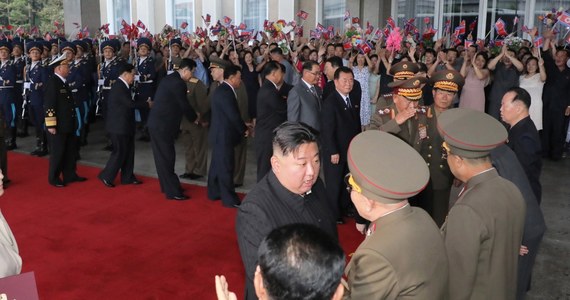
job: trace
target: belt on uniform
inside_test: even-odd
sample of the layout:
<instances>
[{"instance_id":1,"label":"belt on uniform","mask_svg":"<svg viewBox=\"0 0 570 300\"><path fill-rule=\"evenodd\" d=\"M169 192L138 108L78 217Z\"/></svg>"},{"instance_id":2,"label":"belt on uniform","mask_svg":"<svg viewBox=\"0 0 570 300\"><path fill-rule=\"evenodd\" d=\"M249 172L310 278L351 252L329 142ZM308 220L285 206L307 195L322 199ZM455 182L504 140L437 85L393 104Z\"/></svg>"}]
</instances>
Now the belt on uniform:
<instances>
[{"instance_id":1,"label":"belt on uniform","mask_svg":"<svg viewBox=\"0 0 570 300\"><path fill-rule=\"evenodd\" d=\"M148 80L150 81L142 81L138 83L140 84L146 84L153 83L153 80Z\"/></svg>"},{"instance_id":2,"label":"belt on uniform","mask_svg":"<svg viewBox=\"0 0 570 300\"><path fill-rule=\"evenodd\" d=\"M25 82L22 80L17 80L16 83L20 84Z\"/></svg>"},{"instance_id":3,"label":"belt on uniform","mask_svg":"<svg viewBox=\"0 0 570 300\"><path fill-rule=\"evenodd\" d=\"M0 86L0 89L4 89L13 88L13 86Z\"/></svg>"},{"instance_id":4,"label":"belt on uniform","mask_svg":"<svg viewBox=\"0 0 570 300\"><path fill-rule=\"evenodd\" d=\"M78 89L72 89L71 92L73 93L77 93L78 91Z\"/></svg>"},{"instance_id":5,"label":"belt on uniform","mask_svg":"<svg viewBox=\"0 0 570 300\"><path fill-rule=\"evenodd\" d=\"M102 89L105 90L110 90L111 88L112 87L103 86Z\"/></svg>"}]
</instances>

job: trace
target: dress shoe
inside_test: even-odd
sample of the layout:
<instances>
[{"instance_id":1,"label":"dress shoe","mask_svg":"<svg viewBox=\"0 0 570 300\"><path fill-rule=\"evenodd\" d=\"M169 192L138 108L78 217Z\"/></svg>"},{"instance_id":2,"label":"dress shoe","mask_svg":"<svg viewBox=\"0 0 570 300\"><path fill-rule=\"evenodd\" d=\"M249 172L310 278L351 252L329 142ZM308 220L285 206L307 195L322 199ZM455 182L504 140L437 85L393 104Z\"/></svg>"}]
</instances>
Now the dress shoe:
<instances>
[{"instance_id":1,"label":"dress shoe","mask_svg":"<svg viewBox=\"0 0 570 300\"><path fill-rule=\"evenodd\" d=\"M39 151L40 151L40 149L36 149L30 153L30 155L35 156L37 156Z\"/></svg>"},{"instance_id":2,"label":"dress shoe","mask_svg":"<svg viewBox=\"0 0 570 300\"><path fill-rule=\"evenodd\" d=\"M106 151L111 151L113 150L113 146L112 145L108 145L104 147L103 150Z\"/></svg>"},{"instance_id":3,"label":"dress shoe","mask_svg":"<svg viewBox=\"0 0 570 300\"><path fill-rule=\"evenodd\" d=\"M343 218L341 217L336 220L336 224L339 225L345 224L345 222Z\"/></svg>"},{"instance_id":4,"label":"dress shoe","mask_svg":"<svg viewBox=\"0 0 570 300\"><path fill-rule=\"evenodd\" d=\"M42 157L48 154L48 151L46 150L41 150L37 152L36 155L36 156L41 157Z\"/></svg>"},{"instance_id":5,"label":"dress shoe","mask_svg":"<svg viewBox=\"0 0 570 300\"><path fill-rule=\"evenodd\" d=\"M76 177L68 181L69 182L83 182L87 180L87 178L79 176L76 176Z\"/></svg>"},{"instance_id":6,"label":"dress shoe","mask_svg":"<svg viewBox=\"0 0 570 300\"><path fill-rule=\"evenodd\" d=\"M113 188L116 186L114 184L110 182L105 179L101 178L99 178L103 183L106 187Z\"/></svg>"},{"instance_id":7,"label":"dress shoe","mask_svg":"<svg viewBox=\"0 0 570 300\"><path fill-rule=\"evenodd\" d=\"M16 144L17 143L8 143L6 146L6 150L10 151L18 148Z\"/></svg>"},{"instance_id":8,"label":"dress shoe","mask_svg":"<svg viewBox=\"0 0 570 300\"><path fill-rule=\"evenodd\" d=\"M236 188L239 188L243 186L243 184L234 184L235 189Z\"/></svg>"},{"instance_id":9,"label":"dress shoe","mask_svg":"<svg viewBox=\"0 0 570 300\"><path fill-rule=\"evenodd\" d=\"M185 195L180 195L178 196L167 196L168 201L169 200L173 200L182 201L190 199L190 197Z\"/></svg>"},{"instance_id":10,"label":"dress shoe","mask_svg":"<svg viewBox=\"0 0 570 300\"><path fill-rule=\"evenodd\" d=\"M135 179L129 182L125 182L121 184L128 184L139 185L143 183L144 182L137 180L139 179Z\"/></svg>"},{"instance_id":11,"label":"dress shoe","mask_svg":"<svg viewBox=\"0 0 570 300\"><path fill-rule=\"evenodd\" d=\"M195 180L203 177L202 175L198 175L193 173L185 173L179 176L179 177L183 179L188 179Z\"/></svg>"},{"instance_id":12,"label":"dress shoe","mask_svg":"<svg viewBox=\"0 0 570 300\"><path fill-rule=\"evenodd\" d=\"M240 203L228 204L223 203L222 206L229 208L238 208L240 207Z\"/></svg>"},{"instance_id":13,"label":"dress shoe","mask_svg":"<svg viewBox=\"0 0 570 300\"><path fill-rule=\"evenodd\" d=\"M59 181L54 181L56 182L50 182L50 186L51 185L55 187L65 187L65 183L64 185L63 183Z\"/></svg>"}]
</instances>

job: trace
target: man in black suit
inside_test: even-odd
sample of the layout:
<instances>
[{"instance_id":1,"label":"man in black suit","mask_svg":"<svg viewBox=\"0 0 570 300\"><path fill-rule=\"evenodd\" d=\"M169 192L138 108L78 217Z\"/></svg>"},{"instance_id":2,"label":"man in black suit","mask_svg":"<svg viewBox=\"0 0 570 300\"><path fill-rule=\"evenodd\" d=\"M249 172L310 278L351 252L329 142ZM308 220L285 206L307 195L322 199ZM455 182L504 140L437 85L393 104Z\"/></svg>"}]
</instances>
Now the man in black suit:
<instances>
[{"instance_id":1,"label":"man in black suit","mask_svg":"<svg viewBox=\"0 0 570 300\"><path fill-rule=\"evenodd\" d=\"M44 96L45 123L48 133L50 152L48 182L55 187L64 187L66 183L86 181L86 178L78 176L76 172L76 160L78 149L78 144L79 130L77 120L78 109L72 96L71 90L66 82L66 78L69 73L69 65L70 61L66 60L64 53L53 61L50 65L54 71L54 76L49 79ZM62 182L60 175L64 176Z\"/></svg>"},{"instance_id":2,"label":"man in black suit","mask_svg":"<svg viewBox=\"0 0 570 300\"><path fill-rule=\"evenodd\" d=\"M524 170L532 188L534 194L539 204L541 201L541 185L539 179L542 167L541 142L538 132L533 122L530 118L528 109L531 103L531 98L528 92L522 88L515 87L508 90L503 97L500 110L502 120L509 125L508 138L507 144L515 153Z\"/></svg>"},{"instance_id":3,"label":"man in black suit","mask_svg":"<svg viewBox=\"0 0 570 300\"><path fill-rule=\"evenodd\" d=\"M322 99L325 100L329 97L329 95L335 92L334 75L337 69L343 66L343 61L339 56L334 56L327 59L325 63L324 70L324 74L327 78L327 82L323 90ZM349 95L351 99L361 99L361 94L362 92L360 83L356 80L353 80L353 87Z\"/></svg>"},{"instance_id":4,"label":"man in black suit","mask_svg":"<svg viewBox=\"0 0 570 300\"><path fill-rule=\"evenodd\" d=\"M224 81L214 92L211 99L211 125L209 133L209 141L212 148L212 156L208 179L208 198L212 200L222 199L223 206L228 207L238 207L240 203L239 199L236 193L233 181L234 167L234 147L239 144L241 140L244 136L248 136L248 131L245 123L241 118L237 102L237 98L235 90L241 85L241 71L239 67L235 66L228 66L224 71Z\"/></svg>"},{"instance_id":5,"label":"man in black suit","mask_svg":"<svg viewBox=\"0 0 570 300\"><path fill-rule=\"evenodd\" d=\"M174 144L177 136L182 118L186 117L190 122L194 122L197 118L196 112L191 107L186 98L186 94L187 90L186 83L192 76L192 69L196 67L196 63L190 59L182 59L178 69L164 78L160 83L157 89L147 123L151 140L152 149L158 176L162 192L165 194L167 199L174 200L186 200L190 197L184 194L178 178L174 171L176 156Z\"/></svg>"},{"instance_id":6,"label":"man in black suit","mask_svg":"<svg viewBox=\"0 0 570 300\"><path fill-rule=\"evenodd\" d=\"M335 92L331 93L324 102L321 117L321 136L323 148L323 155L324 173L327 195L331 202L330 204L339 219L345 214L347 214L350 206L350 198L347 190L343 188L343 181L344 177L348 172L347 153L350 142L361 130L360 115L360 98L353 98L349 96L354 84L354 76L352 70L346 67L340 66L335 72L334 76Z\"/></svg>"},{"instance_id":7,"label":"man in black suit","mask_svg":"<svg viewBox=\"0 0 570 300\"><path fill-rule=\"evenodd\" d=\"M274 61L270 61L264 67L262 76L265 80L258 92L257 99L257 121L255 125L255 131L256 135L254 141L257 163L257 183L271 170L271 164L270 160L273 151L272 146L273 132L275 128L287 120L287 97L280 94L280 89L284 83L285 67L279 63Z\"/></svg>"},{"instance_id":8,"label":"man in black suit","mask_svg":"<svg viewBox=\"0 0 570 300\"><path fill-rule=\"evenodd\" d=\"M98 177L107 187L114 187L113 182L119 170L121 170L121 184L142 184L133 174L134 164L134 138L136 130L135 113L135 108L143 109L149 106L150 100L146 102L134 102L130 87L133 84L135 76L135 67L130 64L122 64L119 69L120 74L118 79L113 85L109 95L107 119L106 120L106 129L109 134L114 147L105 168L101 171Z\"/></svg>"}]
</instances>

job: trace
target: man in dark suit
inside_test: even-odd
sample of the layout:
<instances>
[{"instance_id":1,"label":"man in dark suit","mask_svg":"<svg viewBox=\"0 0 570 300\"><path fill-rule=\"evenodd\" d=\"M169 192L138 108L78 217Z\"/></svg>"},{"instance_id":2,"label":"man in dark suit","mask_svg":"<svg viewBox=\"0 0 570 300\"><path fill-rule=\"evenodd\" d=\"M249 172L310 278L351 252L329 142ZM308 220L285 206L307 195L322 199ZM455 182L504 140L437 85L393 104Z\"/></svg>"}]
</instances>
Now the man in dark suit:
<instances>
[{"instance_id":1,"label":"man in dark suit","mask_svg":"<svg viewBox=\"0 0 570 300\"><path fill-rule=\"evenodd\" d=\"M184 194L178 178L174 171L176 156L174 145L179 131L180 123L183 117L186 117L189 121L193 122L197 119L197 115L188 102L186 98L186 94L187 90L186 83L192 76L192 69L196 67L195 61L188 59L183 59L178 69L166 77L160 83L156 92L147 123L151 140L152 149L158 176L162 192L165 194L167 199L176 200L186 200L190 198Z\"/></svg>"},{"instance_id":2,"label":"man in dark suit","mask_svg":"<svg viewBox=\"0 0 570 300\"><path fill-rule=\"evenodd\" d=\"M76 174L76 162L78 147L78 126L76 112L76 105L69 87L66 82L66 78L69 73L69 61L65 59L65 54L62 54L50 64L54 71L54 75L49 80L44 95L45 125L49 133L48 137L49 141L50 151L48 180L50 184L56 187L64 187L66 183L75 182L81 182L87 179ZM63 181L59 178L63 174Z\"/></svg>"},{"instance_id":3,"label":"man in dark suit","mask_svg":"<svg viewBox=\"0 0 570 300\"><path fill-rule=\"evenodd\" d=\"M105 168L101 171L98 177L107 187L114 187L113 182L119 170L121 170L121 184L142 184L133 174L134 164L134 138L136 129L135 116L135 109L139 106L149 106L150 100L144 104L133 101L130 87L134 81L135 75L134 71L135 67L130 64L122 64L119 70L120 74L119 78L112 86L108 104L108 117L106 120L106 129L109 134L114 147Z\"/></svg>"},{"instance_id":4,"label":"man in dark suit","mask_svg":"<svg viewBox=\"0 0 570 300\"><path fill-rule=\"evenodd\" d=\"M328 80L323 90L322 99L325 100L329 97L329 95L335 92L336 88L334 82L334 75L336 71L339 67L343 66L343 61L339 56L334 56L327 59L325 63L324 70L324 76L325 74ZM351 99L361 99L361 94L362 92L360 83L356 80L353 80L353 87L349 95Z\"/></svg>"},{"instance_id":5,"label":"man in dark suit","mask_svg":"<svg viewBox=\"0 0 570 300\"><path fill-rule=\"evenodd\" d=\"M302 122L312 127L317 130L320 130L320 115L322 104L322 91L317 85L321 75L320 66L315 61L306 61L303 65L301 80L290 90L287 101L287 120L294 122Z\"/></svg>"},{"instance_id":6,"label":"man in dark suit","mask_svg":"<svg viewBox=\"0 0 570 300\"><path fill-rule=\"evenodd\" d=\"M531 103L531 98L528 92L522 88L516 87L508 90L503 97L500 110L502 120L509 125L508 138L507 145L514 151L528 178L535 196L539 204L541 201L541 185L539 179L542 167L541 146L541 141L537 130L533 122L530 118L528 109Z\"/></svg>"},{"instance_id":7,"label":"man in dark suit","mask_svg":"<svg viewBox=\"0 0 570 300\"><path fill-rule=\"evenodd\" d=\"M256 135L254 141L257 163L257 183L271 170L271 164L270 160L273 151L272 146L273 132L275 128L287 120L287 98L280 94L281 85L284 84L283 77L284 79L285 68L279 62L271 61L265 65L262 76L265 80L258 92L257 99L257 121L255 127L255 131Z\"/></svg>"},{"instance_id":8,"label":"man in dark suit","mask_svg":"<svg viewBox=\"0 0 570 300\"><path fill-rule=\"evenodd\" d=\"M225 207L238 207L240 203L239 199L235 191L233 180L235 156L234 147L239 144L242 138L248 135L248 131L246 125L241 118L237 102L235 89L239 87L241 83L241 70L236 66L228 66L224 71L224 81L214 92L211 99L211 125L209 133L209 141L212 148L212 156L208 179L208 198L212 200L221 199Z\"/></svg>"},{"instance_id":9,"label":"man in dark suit","mask_svg":"<svg viewBox=\"0 0 570 300\"><path fill-rule=\"evenodd\" d=\"M354 99L349 96L350 92L353 88L354 76L352 70L346 67L340 67L335 71L334 78L334 82L336 90L324 101L321 116L321 136L323 147L323 153L324 175L326 186L327 194L337 218L347 214L350 206L350 199L346 189L343 188L343 181L344 177L348 172L347 157L346 156L350 142L361 130L360 115L360 98Z\"/></svg>"}]
</instances>

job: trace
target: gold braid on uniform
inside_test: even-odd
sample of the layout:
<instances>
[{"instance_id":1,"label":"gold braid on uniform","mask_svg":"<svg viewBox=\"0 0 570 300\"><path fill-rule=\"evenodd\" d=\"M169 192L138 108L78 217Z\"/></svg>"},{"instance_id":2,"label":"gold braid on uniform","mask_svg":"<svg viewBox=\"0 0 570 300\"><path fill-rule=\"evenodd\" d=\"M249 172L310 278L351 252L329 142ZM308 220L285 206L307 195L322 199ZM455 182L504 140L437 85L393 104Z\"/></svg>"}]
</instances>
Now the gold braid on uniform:
<instances>
[{"instance_id":1,"label":"gold braid on uniform","mask_svg":"<svg viewBox=\"0 0 570 300\"><path fill-rule=\"evenodd\" d=\"M459 89L459 87L457 83L450 81L438 81L434 83L434 88L452 92L457 92Z\"/></svg>"},{"instance_id":2,"label":"gold braid on uniform","mask_svg":"<svg viewBox=\"0 0 570 300\"><path fill-rule=\"evenodd\" d=\"M54 109L49 109L46 111L45 124L48 127L52 127L57 125L57 120L56 118Z\"/></svg>"},{"instance_id":3,"label":"gold braid on uniform","mask_svg":"<svg viewBox=\"0 0 570 300\"><path fill-rule=\"evenodd\" d=\"M405 80L415 76L415 73L410 71L398 71L400 72L396 72L394 76L394 79L401 80Z\"/></svg>"},{"instance_id":4,"label":"gold braid on uniform","mask_svg":"<svg viewBox=\"0 0 570 300\"><path fill-rule=\"evenodd\" d=\"M405 97L410 100L418 100L422 98L422 91L421 89L411 88L399 88L397 92L397 94Z\"/></svg>"}]
</instances>

